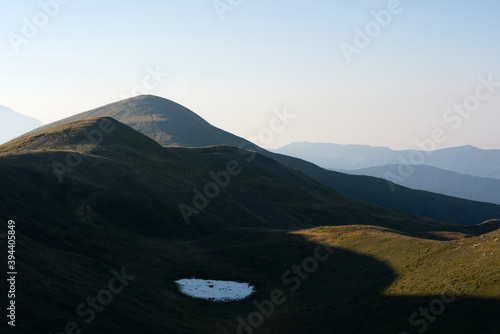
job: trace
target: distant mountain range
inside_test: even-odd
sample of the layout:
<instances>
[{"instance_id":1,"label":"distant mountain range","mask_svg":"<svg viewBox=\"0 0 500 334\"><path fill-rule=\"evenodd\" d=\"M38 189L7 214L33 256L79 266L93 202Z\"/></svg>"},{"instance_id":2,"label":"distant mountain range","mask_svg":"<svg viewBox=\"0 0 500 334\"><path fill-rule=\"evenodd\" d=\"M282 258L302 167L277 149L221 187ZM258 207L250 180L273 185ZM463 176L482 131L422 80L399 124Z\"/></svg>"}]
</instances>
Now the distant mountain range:
<instances>
[{"instance_id":1,"label":"distant mountain range","mask_svg":"<svg viewBox=\"0 0 500 334\"><path fill-rule=\"evenodd\" d=\"M463 225L474 225L487 220L500 217L500 206L492 204L476 202L429 192L415 190L396 185L389 187L387 181L378 178L345 174L327 170L307 161L280 154L269 152L241 138L213 126L188 109L174 102L159 97L148 95L144 95L111 104L79 114L73 116L37 129L32 133L68 123L73 121L96 117L111 117L130 126L136 130L153 139L163 146L174 146L203 147L213 145L220 145L241 146L246 149L254 150L283 164L299 170L308 176L351 198L375 205L408 213Z\"/></svg>"},{"instance_id":2,"label":"distant mountain range","mask_svg":"<svg viewBox=\"0 0 500 334\"><path fill-rule=\"evenodd\" d=\"M500 179L500 150L484 150L470 146L441 149L425 153L424 159L420 158L422 151L408 150L397 151L384 147L375 147L364 145L344 145L324 143L316 143L303 142L299 143L293 143L273 151L277 153L289 155L309 161L327 169L340 170L356 170L379 166L408 164L425 165L468 175Z\"/></svg>"},{"instance_id":3,"label":"distant mountain range","mask_svg":"<svg viewBox=\"0 0 500 334\"><path fill-rule=\"evenodd\" d=\"M388 165L356 170L341 170L341 172L354 175L366 175L385 179L388 178L394 182L409 188L423 190L446 195L477 201L500 204L500 180L491 178L484 178L462 174L424 165L411 166L410 170L408 169L408 165ZM411 171L407 177L397 177L401 170L405 171Z\"/></svg>"},{"instance_id":4,"label":"distant mountain range","mask_svg":"<svg viewBox=\"0 0 500 334\"><path fill-rule=\"evenodd\" d=\"M42 122L34 118L20 114L9 108L0 105L0 145L19 136L27 132L39 127L43 125Z\"/></svg>"}]
</instances>

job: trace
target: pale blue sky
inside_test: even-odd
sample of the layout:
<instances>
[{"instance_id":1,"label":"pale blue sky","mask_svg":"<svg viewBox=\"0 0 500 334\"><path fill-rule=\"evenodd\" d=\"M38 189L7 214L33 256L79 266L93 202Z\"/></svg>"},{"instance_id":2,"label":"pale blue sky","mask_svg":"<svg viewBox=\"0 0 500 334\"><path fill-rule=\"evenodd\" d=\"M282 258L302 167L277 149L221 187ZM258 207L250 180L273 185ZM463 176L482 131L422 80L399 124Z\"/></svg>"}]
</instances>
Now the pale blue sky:
<instances>
[{"instance_id":1,"label":"pale blue sky","mask_svg":"<svg viewBox=\"0 0 500 334\"><path fill-rule=\"evenodd\" d=\"M47 123L118 100L130 95L153 68L167 73L163 81L146 92L171 99L188 107L214 125L249 139L268 126L274 115L273 108L284 109L297 116L283 131L275 134L272 141L257 142L263 146L274 148L296 141L329 142L345 144L364 144L402 149L416 148L414 140L428 138L435 127L443 128L448 137L438 148L470 144L478 147L500 149L500 87L462 122L456 130L443 120L444 111L473 94L481 76L500 80L500 3L496 1L419 1L401 0L399 14L392 14L391 22L372 37L371 42L348 62L341 51L341 43L353 44L355 26L364 30L366 24L372 21L371 11L387 10L390 1L285 1L243 0L221 20L212 0L74 1L62 5L40 30L15 52L9 40L12 32L22 37L23 17L32 21L43 10L40 4L57 0L1 2L0 9L0 104Z\"/></svg>"}]
</instances>

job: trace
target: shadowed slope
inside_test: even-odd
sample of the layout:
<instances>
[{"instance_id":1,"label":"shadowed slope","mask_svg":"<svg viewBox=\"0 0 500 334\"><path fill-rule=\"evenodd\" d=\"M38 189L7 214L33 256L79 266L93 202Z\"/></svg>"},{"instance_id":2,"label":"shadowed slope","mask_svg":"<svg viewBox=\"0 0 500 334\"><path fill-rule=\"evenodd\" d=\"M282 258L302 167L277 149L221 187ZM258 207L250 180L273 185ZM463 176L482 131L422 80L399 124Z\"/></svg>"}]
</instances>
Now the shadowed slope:
<instances>
[{"instance_id":1,"label":"shadowed slope","mask_svg":"<svg viewBox=\"0 0 500 334\"><path fill-rule=\"evenodd\" d=\"M341 171L347 174L358 175L364 175L382 178L386 178L387 175L392 176L392 180L409 188L423 190L475 201L481 201L500 205L500 179L484 178L462 174L425 165L416 165L411 167L400 165L386 165L381 166L349 171ZM405 178L398 177L402 171L411 170L411 175Z\"/></svg>"},{"instance_id":2,"label":"shadowed slope","mask_svg":"<svg viewBox=\"0 0 500 334\"><path fill-rule=\"evenodd\" d=\"M125 121L136 130L158 141L163 146L198 146L223 145L242 146L247 149L255 150L284 164L299 170L308 176L330 187L351 198L379 206L435 219L463 225L473 225L478 224L486 220L500 218L500 205L470 201L433 193L406 188L374 177L348 175L323 169L313 164L303 160L279 154L269 152L241 138L214 127L189 110L169 100L149 95L129 99L88 111L46 126L40 129L46 129L59 124L63 124L74 120L100 116L108 116Z\"/></svg>"},{"instance_id":3,"label":"shadowed slope","mask_svg":"<svg viewBox=\"0 0 500 334\"><path fill-rule=\"evenodd\" d=\"M242 226L285 227L301 227L309 225L372 224L393 228L409 233L439 231L466 232L460 227L377 207L350 199L294 170L258 153L227 146L217 146L202 148L164 148L146 136L111 118L95 118L76 121L20 138L0 147L0 168L4 177L3 186L14 190L11 194L12 205L22 205L22 198L28 189L42 188L56 196L45 200L56 201L64 198L65 205L50 204L70 215L77 213L76 218L85 223L105 221L134 229L138 228L137 221L143 216L151 222L141 227L144 234L175 235L188 235L192 233L209 233L228 227Z\"/></svg>"},{"instance_id":4,"label":"shadowed slope","mask_svg":"<svg viewBox=\"0 0 500 334\"><path fill-rule=\"evenodd\" d=\"M238 318L248 322L249 316L259 310L256 305L264 305L267 310L271 294L278 289L283 292L282 304L275 306L255 329L255 333L301 333L378 334L407 332L416 333L426 325L426 333L450 333L497 334L500 327L497 311L500 306L498 285L497 252L490 254L499 236L497 232L478 237L447 242L438 242L403 236L390 230L358 226L320 228L289 233L285 231L248 228L222 231L195 241L168 240L140 235L107 224L87 226L69 220L65 223L66 229L55 232L50 224L37 225L36 235L26 234L32 226L23 224L19 218L17 228L20 260L17 301L19 317L16 329L23 333L62 333L67 323L73 321L86 333L200 333L204 334L245 333ZM240 302L218 304L190 298L180 293L173 282L178 279L193 277L250 282L258 291L248 299ZM112 270L125 273L133 278L88 324L89 314L75 311L83 303L83 311L91 309L85 302L104 289L113 277ZM315 270L301 271L300 275L293 273L293 267L302 267L305 259L312 258L319 244L331 246L332 254L319 262ZM448 301L431 322L418 314L420 308L439 307L434 300L441 300L443 293ZM0 287L6 289L6 280L1 280ZM428 261L429 256L437 256L437 261ZM408 317L418 313L411 324ZM325 256L326 250L321 250L320 256Z\"/></svg>"},{"instance_id":5,"label":"shadowed slope","mask_svg":"<svg viewBox=\"0 0 500 334\"><path fill-rule=\"evenodd\" d=\"M352 200L265 156L227 146L200 148L163 148L149 138L111 118L78 121L0 146L0 220L16 220L16 255L19 259L16 298L18 317L17 330L23 333L60 333L72 322L85 333L238 333L238 316L245 320L279 288L286 298L257 326L256 333L387 333L421 329L408 323L409 316L444 293L457 297L436 320L428 324L427 333L495 333L499 325L498 238L498 222L492 221L470 228L446 224L368 205ZM190 298L177 291L174 280L193 277L251 282L258 291L248 299L237 303L219 304ZM229 161L236 161L242 170L187 226L179 213L178 203L192 203L193 188L201 189L213 180L207 173L225 170ZM113 270L127 274L130 280L108 303L103 294L114 277ZM65 163L68 156L79 153L82 162L64 173L62 183L54 174L52 162ZM101 141L80 146L92 131L101 128L103 121L108 125ZM315 256L318 244L332 246L330 257L324 247L317 268L311 270L310 258ZM87 298L106 301L91 321ZM364 224L357 226L325 226L304 230L306 225L327 225ZM308 269L299 277L294 268L305 264ZM5 292L7 280L0 280L0 288Z\"/></svg>"}]
</instances>

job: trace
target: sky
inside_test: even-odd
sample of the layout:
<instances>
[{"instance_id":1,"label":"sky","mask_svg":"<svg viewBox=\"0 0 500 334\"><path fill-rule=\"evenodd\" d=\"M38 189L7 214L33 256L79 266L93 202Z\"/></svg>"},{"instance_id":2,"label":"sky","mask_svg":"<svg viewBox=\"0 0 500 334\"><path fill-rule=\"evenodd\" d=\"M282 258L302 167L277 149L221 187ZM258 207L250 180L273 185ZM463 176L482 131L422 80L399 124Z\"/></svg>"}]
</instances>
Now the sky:
<instances>
[{"instance_id":1,"label":"sky","mask_svg":"<svg viewBox=\"0 0 500 334\"><path fill-rule=\"evenodd\" d=\"M255 142L265 148L277 148L290 143L303 141L386 146L395 149L417 149L422 142L433 143L436 148L471 145L486 149L500 149L500 19L500 1L427 0L354 1L318 0L299 1L229 0L106 0L22 0L0 2L0 104L47 123L142 93L164 97L186 106L213 125Z\"/></svg>"}]
</instances>

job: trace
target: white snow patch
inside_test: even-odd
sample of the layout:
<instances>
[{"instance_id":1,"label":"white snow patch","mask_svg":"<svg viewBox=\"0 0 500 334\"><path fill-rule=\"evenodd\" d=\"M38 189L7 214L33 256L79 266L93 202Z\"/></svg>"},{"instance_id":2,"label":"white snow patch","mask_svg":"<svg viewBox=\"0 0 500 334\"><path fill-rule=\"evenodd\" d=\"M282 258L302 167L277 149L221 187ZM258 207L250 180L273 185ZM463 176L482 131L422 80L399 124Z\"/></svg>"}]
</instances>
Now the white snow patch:
<instances>
[{"instance_id":1,"label":"white snow patch","mask_svg":"<svg viewBox=\"0 0 500 334\"><path fill-rule=\"evenodd\" d=\"M208 280L192 278L190 279L182 279L175 281L179 288L180 292L192 297L204 299L212 301L219 301L224 302L241 300L246 298L254 292L254 287L248 283L240 283L232 281Z\"/></svg>"}]
</instances>

